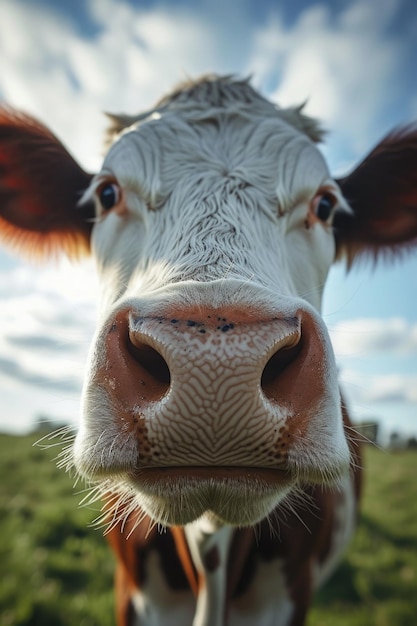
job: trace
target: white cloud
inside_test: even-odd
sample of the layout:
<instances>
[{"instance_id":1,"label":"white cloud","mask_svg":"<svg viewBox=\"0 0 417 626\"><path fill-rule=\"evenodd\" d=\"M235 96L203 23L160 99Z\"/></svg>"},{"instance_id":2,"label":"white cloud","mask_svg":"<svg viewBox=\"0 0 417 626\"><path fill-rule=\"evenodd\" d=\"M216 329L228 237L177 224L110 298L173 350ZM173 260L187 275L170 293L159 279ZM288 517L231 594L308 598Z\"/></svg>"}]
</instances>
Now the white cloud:
<instances>
[{"instance_id":1,"label":"white cloud","mask_svg":"<svg viewBox=\"0 0 417 626\"><path fill-rule=\"evenodd\" d=\"M123 1L109 0L90 0L86 7L95 26L94 35L87 37L57 8L55 12L36 2L24 3L17 0L2 0L0 25L0 57L2 61L0 88L3 98L15 106L26 108L52 127L87 168L96 169L100 163L101 142L106 122L100 111L134 112L148 107L175 83L186 75L194 76L207 71L253 73L256 85L278 85L272 95L280 104L293 105L309 99L307 111L324 120L328 127L347 139L358 153L365 151L381 134L375 120L395 90L406 43L388 34L387 29L398 5L398 0L357 0L333 18L330 9L319 3L308 6L291 26L285 25L277 8L263 27L253 28L247 6L233 1L226 11L216 5L212 12L191 5L186 9L170 4L143 9ZM234 11L233 34L228 28Z\"/></svg>"},{"instance_id":2,"label":"white cloud","mask_svg":"<svg viewBox=\"0 0 417 626\"><path fill-rule=\"evenodd\" d=\"M370 385L363 391L363 400L369 402L404 402L417 403L417 375L409 376L402 376L395 374L376 377L372 380Z\"/></svg>"},{"instance_id":3,"label":"white cloud","mask_svg":"<svg viewBox=\"0 0 417 626\"><path fill-rule=\"evenodd\" d=\"M417 323L412 324L401 318L384 319L380 318L358 318L339 323L329 330L335 352L338 357L355 357L362 358L381 354L402 355L417 354Z\"/></svg>"},{"instance_id":4,"label":"white cloud","mask_svg":"<svg viewBox=\"0 0 417 626\"><path fill-rule=\"evenodd\" d=\"M373 405L377 403L402 404L417 404L417 374L412 374L402 375L395 373L380 375L370 375L364 376L354 370L343 370L341 374L341 382L344 389L346 389L349 395L349 399L362 408L367 405Z\"/></svg>"},{"instance_id":5,"label":"white cloud","mask_svg":"<svg viewBox=\"0 0 417 626\"><path fill-rule=\"evenodd\" d=\"M45 388L53 388L68 392L80 391L88 347L94 330L95 316L95 285L94 276L87 271L92 268L85 265L71 268L64 261L60 267L34 272L31 268L21 267L0 273L1 322L2 330L0 338L0 383L7 385L14 384L15 388L23 390L29 384Z\"/></svg>"},{"instance_id":6,"label":"white cloud","mask_svg":"<svg viewBox=\"0 0 417 626\"><path fill-rule=\"evenodd\" d=\"M329 329L337 360L341 364L340 373L340 382L355 416L384 416L384 422L394 428L396 419L401 428L408 428L411 432L415 432L415 421L411 420L409 414L417 404L417 367L409 364L417 355L417 323L411 323L402 317L386 318L358 318L338 323ZM384 369L390 368L389 373L375 373L375 368L381 369L381 364ZM403 420L402 415L407 413L408 406L408 417Z\"/></svg>"},{"instance_id":7,"label":"white cloud","mask_svg":"<svg viewBox=\"0 0 417 626\"><path fill-rule=\"evenodd\" d=\"M306 112L325 121L327 127L348 141L353 151L359 153L368 150L380 133L375 121L394 93L403 60L405 43L389 33L388 28L398 5L398 0L368 1L357 0L345 8L337 18L332 17L330 9L320 4L313 5L306 9L291 28L286 28L279 19L271 20L264 29L258 31L251 66L260 85L275 73L279 85L272 97L281 105L286 106L302 103L307 100Z\"/></svg>"},{"instance_id":8,"label":"white cloud","mask_svg":"<svg viewBox=\"0 0 417 626\"><path fill-rule=\"evenodd\" d=\"M93 0L90 4L91 17L96 21L97 33L89 39L82 36L62 14L45 9L37 3L29 4L4 0L0 22L0 56L2 60L2 71L0 77L0 93L8 103L32 113L49 125L86 167L95 169L99 167L102 136L107 122L101 111L136 112L150 105L188 72L192 75L208 70L215 63L219 53L216 37L204 21L174 9L141 10L126 3L113 0Z\"/></svg>"}]
</instances>

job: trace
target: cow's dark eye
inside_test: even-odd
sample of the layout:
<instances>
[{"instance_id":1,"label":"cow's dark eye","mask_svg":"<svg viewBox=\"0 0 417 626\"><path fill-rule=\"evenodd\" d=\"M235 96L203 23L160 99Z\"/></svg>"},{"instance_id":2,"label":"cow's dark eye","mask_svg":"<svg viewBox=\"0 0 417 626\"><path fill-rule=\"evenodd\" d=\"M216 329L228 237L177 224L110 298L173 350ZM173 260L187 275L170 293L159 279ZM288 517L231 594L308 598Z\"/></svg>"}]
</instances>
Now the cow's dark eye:
<instances>
[{"instance_id":1,"label":"cow's dark eye","mask_svg":"<svg viewBox=\"0 0 417 626\"><path fill-rule=\"evenodd\" d=\"M99 198L102 208L106 211L110 210L119 203L121 195L119 186L115 183L105 183L99 191Z\"/></svg>"},{"instance_id":2,"label":"cow's dark eye","mask_svg":"<svg viewBox=\"0 0 417 626\"><path fill-rule=\"evenodd\" d=\"M314 210L315 214L320 221L325 222L329 219L335 206L336 202L335 198L331 194L325 193L320 196L317 199Z\"/></svg>"}]
</instances>

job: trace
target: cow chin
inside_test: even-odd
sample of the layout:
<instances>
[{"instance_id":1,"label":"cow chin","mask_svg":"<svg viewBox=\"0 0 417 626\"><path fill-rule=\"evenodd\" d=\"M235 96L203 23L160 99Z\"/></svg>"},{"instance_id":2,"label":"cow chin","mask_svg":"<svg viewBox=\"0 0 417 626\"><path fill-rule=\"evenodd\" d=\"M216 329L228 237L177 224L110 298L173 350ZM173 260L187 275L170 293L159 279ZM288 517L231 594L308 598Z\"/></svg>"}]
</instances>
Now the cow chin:
<instances>
[{"instance_id":1,"label":"cow chin","mask_svg":"<svg viewBox=\"0 0 417 626\"><path fill-rule=\"evenodd\" d=\"M131 477L129 482L136 492L136 499L142 510L156 522L169 526L188 524L206 515L220 523L238 526L250 526L259 522L270 514L277 505L282 501L292 488L293 482L289 480L273 485L256 476L245 476L244 471L240 477L232 476L202 478L198 476L176 476L170 471L167 476L156 481L144 478L138 482L136 477Z\"/></svg>"}]
</instances>

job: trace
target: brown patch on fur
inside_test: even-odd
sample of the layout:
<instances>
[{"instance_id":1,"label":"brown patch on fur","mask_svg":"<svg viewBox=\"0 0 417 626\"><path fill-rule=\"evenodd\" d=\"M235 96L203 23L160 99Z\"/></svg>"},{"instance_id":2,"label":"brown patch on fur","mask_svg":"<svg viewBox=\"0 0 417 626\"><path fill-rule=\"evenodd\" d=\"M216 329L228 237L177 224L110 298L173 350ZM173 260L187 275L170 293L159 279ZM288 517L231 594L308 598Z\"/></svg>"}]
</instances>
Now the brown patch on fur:
<instances>
[{"instance_id":1,"label":"brown patch on fur","mask_svg":"<svg viewBox=\"0 0 417 626\"><path fill-rule=\"evenodd\" d=\"M0 108L0 236L7 244L20 248L29 255L43 257L62 251L74 258L89 251L92 223L88 220L95 215L90 205L77 209L77 204L83 192L89 185L92 176L83 170L69 154L59 140L44 126L32 117L7 108Z\"/></svg>"},{"instance_id":2,"label":"brown patch on fur","mask_svg":"<svg viewBox=\"0 0 417 626\"><path fill-rule=\"evenodd\" d=\"M197 598L199 585L198 574L193 562L186 539L184 531L182 527L174 527L176 526L170 528L174 539L180 561L184 572L187 578L190 587Z\"/></svg>"},{"instance_id":3,"label":"brown patch on fur","mask_svg":"<svg viewBox=\"0 0 417 626\"><path fill-rule=\"evenodd\" d=\"M341 212L335 214L334 225L339 258L346 255L349 267L358 255L369 254L375 258L383 251L397 253L404 244L415 245L417 237L417 125L413 124L393 131L379 143L376 147L351 174L337 181L345 197L351 206L353 213Z\"/></svg>"},{"instance_id":4,"label":"brown patch on fur","mask_svg":"<svg viewBox=\"0 0 417 626\"><path fill-rule=\"evenodd\" d=\"M131 626L134 624L135 614L134 608L131 599L132 593L134 593L128 573L123 564L119 561L115 571L115 592L116 604L115 609L117 626Z\"/></svg>"},{"instance_id":5,"label":"brown patch on fur","mask_svg":"<svg viewBox=\"0 0 417 626\"><path fill-rule=\"evenodd\" d=\"M153 551L157 552L161 566L161 570L169 587L174 591L182 591L190 588L190 583L179 556L178 543L174 540L178 534L183 533L182 529L169 529L164 533L159 533L148 516L135 528L136 520L143 514L139 508L135 512L131 513L125 521L121 521L110 530L106 536L118 560L116 576L116 604L117 626L132 626L134 614L132 607L131 599L136 590L142 590L147 581L147 564L149 553ZM108 500L105 504L111 515L112 502ZM115 501L118 496L114 496Z\"/></svg>"}]
</instances>

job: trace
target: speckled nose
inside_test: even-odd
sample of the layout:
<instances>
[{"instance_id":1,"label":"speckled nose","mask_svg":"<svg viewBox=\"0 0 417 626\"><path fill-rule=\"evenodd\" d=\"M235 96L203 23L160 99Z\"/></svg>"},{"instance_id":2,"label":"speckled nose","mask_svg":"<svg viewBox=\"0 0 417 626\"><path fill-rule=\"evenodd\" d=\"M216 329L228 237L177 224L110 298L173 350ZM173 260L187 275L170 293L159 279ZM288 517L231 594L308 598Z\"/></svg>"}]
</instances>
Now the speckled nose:
<instances>
[{"instance_id":1,"label":"speckled nose","mask_svg":"<svg viewBox=\"0 0 417 626\"><path fill-rule=\"evenodd\" d=\"M136 433L142 451L141 462L169 465L205 464L218 463L230 465L243 464L267 465L278 460L271 458L271 439L279 439L287 426L288 402L294 386L291 380L305 367L312 349L311 332L307 332L310 320L299 311L291 317L257 320L246 314L213 311L204 315L178 314L170 318L141 317L130 310L118 314L110 326L106 338L106 358L100 373L100 384L104 386L124 429ZM291 404L297 403L297 396L292 395Z\"/></svg>"}]
</instances>

